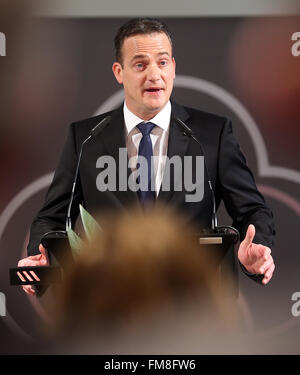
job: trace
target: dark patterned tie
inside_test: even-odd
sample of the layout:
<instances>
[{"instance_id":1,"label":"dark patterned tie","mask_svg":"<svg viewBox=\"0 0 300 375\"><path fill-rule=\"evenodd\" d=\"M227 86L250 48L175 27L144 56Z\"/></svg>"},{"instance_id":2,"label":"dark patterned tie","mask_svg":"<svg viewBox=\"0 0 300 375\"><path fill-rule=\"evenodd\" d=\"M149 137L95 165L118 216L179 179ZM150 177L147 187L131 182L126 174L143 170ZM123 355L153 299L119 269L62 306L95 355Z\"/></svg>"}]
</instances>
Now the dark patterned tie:
<instances>
[{"instance_id":1,"label":"dark patterned tie","mask_svg":"<svg viewBox=\"0 0 300 375\"><path fill-rule=\"evenodd\" d=\"M139 168L139 172L142 179L142 181L146 181L147 189L139 189L137 193L140 200L143 205L147 201L154 201L156 197L155 191L151 191L151 158L153 155L153 148L151 139L150 134L153 129L156 125L150 122L147 123L143 122L139 124L138 123L137 127L143 136L141 140L139 145L138 156L138 164L140 156L144 157L147 162L148 168L143 170L143 164L141 164L141 168ZM140 179L138 175L137 181L138 185L140 183Z\"/></svg>"}]
</instances>

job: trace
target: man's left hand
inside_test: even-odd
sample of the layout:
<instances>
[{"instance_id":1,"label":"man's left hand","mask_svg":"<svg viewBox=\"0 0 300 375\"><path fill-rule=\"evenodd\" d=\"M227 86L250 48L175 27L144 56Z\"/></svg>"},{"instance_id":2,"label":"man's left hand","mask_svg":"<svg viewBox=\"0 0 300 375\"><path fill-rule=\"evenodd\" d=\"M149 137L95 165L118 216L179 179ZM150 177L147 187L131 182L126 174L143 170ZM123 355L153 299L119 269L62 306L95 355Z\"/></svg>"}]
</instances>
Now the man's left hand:
<instances>
[{"instance_id":1,"label":"man's left hand","mask_svg":"<svg viewBox=\"0 0 300 375\"><path fill-rule=\"evenodd\" d=\"M271 255L271 250L270 248L260 244L256 244L252 242L255 235L255 229L254 225L250 224L247 230L246 235L244 239L240 244L238 252L238 258L248 272L256 274L263 274L264 276L262 283L267 284L272 277L275 267L273 259Z\"/></svg>"}]
</instances>

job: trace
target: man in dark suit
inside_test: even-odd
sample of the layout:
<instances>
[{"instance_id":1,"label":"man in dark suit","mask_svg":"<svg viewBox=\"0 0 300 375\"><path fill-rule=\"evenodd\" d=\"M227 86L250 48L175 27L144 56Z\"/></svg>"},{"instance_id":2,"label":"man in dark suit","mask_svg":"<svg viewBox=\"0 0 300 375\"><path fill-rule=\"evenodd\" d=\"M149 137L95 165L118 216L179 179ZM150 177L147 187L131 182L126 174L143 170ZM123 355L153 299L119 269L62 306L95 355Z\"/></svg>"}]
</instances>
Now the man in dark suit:
<instances>
[{"instance_id":1,"label":"man in dark suit","mask_svg":"<svg viewBox=\"0 0 300 375\"><path fill-rule=\"evenodd\" d=\"M41 236L48 231L65 229L67 212L80 146L88 136L91 129L107 116L111 116L110 122L96 137L85 144L80 164L78 184L75 194L72 215L73 223L78 215L78 204L82 202L89 212L107 209L124 209L127 205L139 202L146 205L148 200L155 200L174 205L190 221L202 228L211 228L212 208L212 201L206 172L203 198L193 203L186 198L189 192L185 189L184 172L181 177L182 187L180 192L175 185L173 172L169 191L163 191L166 165L166 158L203 155L200 146L181 129L173 119L178 118L187 124L201 142L207 167L215 194L217 208L222 200L243 240L239 246L238 258L244 272L251 277L261 276L262 283L266 284L271 278L275 267L270 248L273 243L274 232L273 216L256 187L253 176L233 135L231 122L225 118L190 108L184 107L170 101L175 75L175 60L172 53L172 41L166 25L157 20L149 19L136 19L128 22L120 28L115 38L116 61L113 65L113 72L118 82L124 86L125 101L123 106L114 111L72 124L62 156L46 198L45 204L32 224L28 252L30 256L20 261L18 266L46 264L45 250L40 243ZM133 174L133 181L140 177L135 163L143 156L147 159L155 156L152 188L133 191L128 186L120 188L120 170ZM100 157L111 156L115 163L116 180L113 180L113 191L104 191L105 183L103 178L104 164ZM120 150L126 150L132 163L129 168L120 155ZM197 170L194 164L189 167L189 172L195 177ZM27 293L34 294L34 289L30 286L23 286ZM39 249L41 254L37 255Z\"/></svg>"}]
</instances>

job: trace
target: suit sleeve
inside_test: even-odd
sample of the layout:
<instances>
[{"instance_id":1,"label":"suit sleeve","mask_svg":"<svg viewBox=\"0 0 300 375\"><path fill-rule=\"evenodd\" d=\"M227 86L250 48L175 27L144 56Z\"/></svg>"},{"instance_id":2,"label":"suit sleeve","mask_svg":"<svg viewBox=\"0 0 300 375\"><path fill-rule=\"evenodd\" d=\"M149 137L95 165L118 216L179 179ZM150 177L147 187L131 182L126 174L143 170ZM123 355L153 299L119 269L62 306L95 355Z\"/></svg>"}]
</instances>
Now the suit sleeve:
<instances>
[{"instance_id":1,"label":"suit sleeve","mask_svg":"<svg viewBox=\"0 0 300 375\"><path fill-rule=\"evenodd\" d=\"M258 244L262 244L269 247L273 246L275 233L273 217L271 210L267 207L264 199L262 195L258 190L252 172L248 167L244 156L232 132L232 123L227 119L224 123L220 141L218 175L219 188L227 211L233 219L233 226L239 230L242 241L244 238L249 224L254 224L256 229L256 233L253 241ZM261 275L254 275L250 274L242 267L243 272L257 281L261 283Z\"/></svg>"},{"instance_id":2,"label":"suit sleeve","mask_svg":"<svg viewBox=\"0 0 300 375\"><path fill-rule=\"evenodd\" d=\"M28 255L40 254L38 249L42 236L47 232L55 230L65 230L65 226L68 206L70 200L72 188L78 157L76 150L76 145L74 131L74 125L71 124L63 151L58 165L55 172L53 180L49 188L42 208L35 218L31 226L30 233L30 238L27 250L28 250ZM81 201L81 191L80 182L78 179L73 203L71 215L73 223L78 214L79 208L79 204Z\"/></svg>"}]
</instances>

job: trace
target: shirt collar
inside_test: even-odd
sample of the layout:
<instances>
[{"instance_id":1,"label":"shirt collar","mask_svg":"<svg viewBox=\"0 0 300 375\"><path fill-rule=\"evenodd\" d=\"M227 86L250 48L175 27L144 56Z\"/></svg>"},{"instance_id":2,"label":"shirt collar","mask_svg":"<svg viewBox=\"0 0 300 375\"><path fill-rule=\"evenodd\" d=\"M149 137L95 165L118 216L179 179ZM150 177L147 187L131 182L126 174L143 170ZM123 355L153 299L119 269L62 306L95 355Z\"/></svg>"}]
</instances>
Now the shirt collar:
<instances>
[{"instance_id":1,"label":"shirt collar","mask_svg":"<svg viewBox=\"0 0 300 375\"><path fill-rule=\"evenodd\" d=\"M164 130L167 131L169 127L171 114L171 104L169 100L166 105L164 107L155 117L150 120L150 122L158 126ZM124 107L123 107L125 126L126 126L127 134L129 134L135 126L139 124L144 121L144 120L140 118L131 112L128 108L125 101L124 102Z\"/></svg>"}]
</instances>

